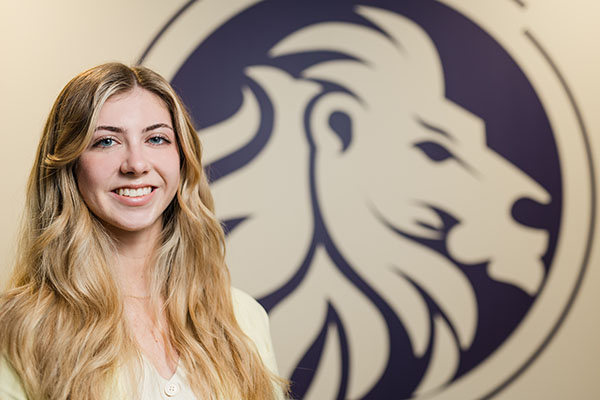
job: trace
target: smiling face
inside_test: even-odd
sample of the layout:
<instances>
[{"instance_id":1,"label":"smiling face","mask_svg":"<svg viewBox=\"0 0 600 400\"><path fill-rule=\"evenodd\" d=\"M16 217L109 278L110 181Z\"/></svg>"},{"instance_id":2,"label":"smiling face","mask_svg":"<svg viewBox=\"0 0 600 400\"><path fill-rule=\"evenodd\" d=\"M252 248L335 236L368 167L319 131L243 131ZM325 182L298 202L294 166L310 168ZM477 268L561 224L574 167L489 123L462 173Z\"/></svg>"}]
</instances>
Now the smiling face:
<instances>
[{"instance_id":1,"label":"smiling face","mask_svg":"<svg viewBox=\"0 0 600 400\"><path fill-rule=\"evenodd\" d=\"M158 96L147 90L136 87L129 91L110 97L101 108L92 141L85 151L81 154L76 167L77 183L81 194L88 208L115 234L126 232L151 232L156 234L161 230L163 213L174 197L179 184L180 174L180 162L177 141L169 111L166 105Z\"/></svg>"}]
</instances>

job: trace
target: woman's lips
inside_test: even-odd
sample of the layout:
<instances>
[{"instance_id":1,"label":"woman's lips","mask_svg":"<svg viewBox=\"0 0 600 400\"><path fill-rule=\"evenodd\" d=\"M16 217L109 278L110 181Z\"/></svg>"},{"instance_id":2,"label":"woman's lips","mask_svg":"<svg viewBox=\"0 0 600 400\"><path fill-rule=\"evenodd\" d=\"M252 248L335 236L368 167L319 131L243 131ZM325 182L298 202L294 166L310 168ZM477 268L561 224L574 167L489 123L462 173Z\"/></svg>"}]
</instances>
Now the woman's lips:
<instances>
[{"instance_id":1,"label":"woman's lips","mask_svg":"<svg viewBox=\"0 0 600 400\"><path fill-rule=\"evenodd\" d=\"M145 186L147 187L133 188L120 188L115 190L116 193L121 196L132 197L132 198L137 197L144 196L149 194L152 192L153 188L152 186Z\"/></svg>"},{"instance_id":2,"label":"woman's lips","mask_svg":"<svg viewBox=\"0 0 600 400\"><path fill-rule=\"evenodd\" d=\"M132 206L141 206L146 204L150 201L157 189L156 187L150 186L143 186L139 187L124 187L116 189L111 192L114 197L121 203L125 205Z\"/></svg>"}]
</instances>

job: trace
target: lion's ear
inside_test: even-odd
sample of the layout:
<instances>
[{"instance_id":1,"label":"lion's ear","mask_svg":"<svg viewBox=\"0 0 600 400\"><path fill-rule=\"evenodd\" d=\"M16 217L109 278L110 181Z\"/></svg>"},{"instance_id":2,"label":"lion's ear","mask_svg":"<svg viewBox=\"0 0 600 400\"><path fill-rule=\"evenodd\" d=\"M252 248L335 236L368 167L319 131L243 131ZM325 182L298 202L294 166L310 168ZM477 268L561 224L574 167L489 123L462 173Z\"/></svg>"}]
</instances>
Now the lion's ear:
<instances>
[{"instance_id":1,"label":"lion's ear","mask_svg":"<svg viewBox=\"0 0 600 400\"><path fill-rule=\"evenodd\" d=\"M309 117L309 125L310 134L317 151L328 153L343 153L352 145L354 127L359 120L363 110L357 100L348 94L342 93L332 93L324 96L317 101Z\"/></svg>"},{"instance_id":2,"label":"lion's ear","mask_svg":"<svg viewBox=\"0 0 600 400\"><path fill-rule=\"evenodd\" d=\"M352 120L350 116L346 113L341 111L334 111L329 118L329 124L332 131L335 132L341 142L342 146L342 152L344 152L349 146L352 139Z\"/></svg>"}]
</instances>

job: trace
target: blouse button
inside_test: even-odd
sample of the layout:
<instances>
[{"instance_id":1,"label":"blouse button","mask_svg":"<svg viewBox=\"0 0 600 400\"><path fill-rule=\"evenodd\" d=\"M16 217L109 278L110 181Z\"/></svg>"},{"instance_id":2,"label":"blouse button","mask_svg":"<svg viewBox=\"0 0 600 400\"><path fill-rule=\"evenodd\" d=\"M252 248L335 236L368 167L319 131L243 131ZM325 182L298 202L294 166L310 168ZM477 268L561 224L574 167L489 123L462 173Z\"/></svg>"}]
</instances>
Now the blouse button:
<instances>
[{"instance_id":1,"label":"blouse button","mask_svg":"<svg viewBox=\"0 0 600 400\"><path fill-rule=\"evenodd\" d=\"M165 394L169 397L173 397L174 396L178 393L180 388L178 384L176 383L167 383L164 388L164 390Z\"/></svg>"}]
</instances>

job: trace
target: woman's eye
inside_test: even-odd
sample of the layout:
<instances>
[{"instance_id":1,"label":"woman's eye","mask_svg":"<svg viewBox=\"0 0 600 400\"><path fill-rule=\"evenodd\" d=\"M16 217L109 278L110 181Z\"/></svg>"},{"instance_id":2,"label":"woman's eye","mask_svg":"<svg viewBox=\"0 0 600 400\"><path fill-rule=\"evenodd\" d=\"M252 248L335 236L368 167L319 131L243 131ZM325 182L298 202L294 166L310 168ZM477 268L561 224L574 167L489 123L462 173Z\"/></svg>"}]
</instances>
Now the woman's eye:
<instances>
[{"instance_id":1,"label":"woman's eye","mask_svg":"<svg viewBox=\"0 0 600 400\"><path fill-rule=\"evenodd\" d=\"M159 145L165 143L169 143L169 141L165 138L161 136L154 136L148 139L149 143L155 145Z\"/></svg>"},{"instance_id":2,"label":"woman's eye","mask_svg":"<svg viewBox=\"0 0 600 400\"><path fill-rule=\"evenodd\" d=\"M116 142L113 138L101 138L103 139L99 139L94 145L94 147L109 147L113 146Z\"/></svg>"},{"instance_id":3,"label":"woman's eye","mask_svg":"<svg viewBox=\"0 0 600 400\"><path fill-rule=\"evenodd\" d=\"M414 144L418 148L430 159L435 162L440 162L446 160L450 158L455 158L453 154L443 146L435 142L431 141L425 141Z\"/></svg>"}]
</instances>

